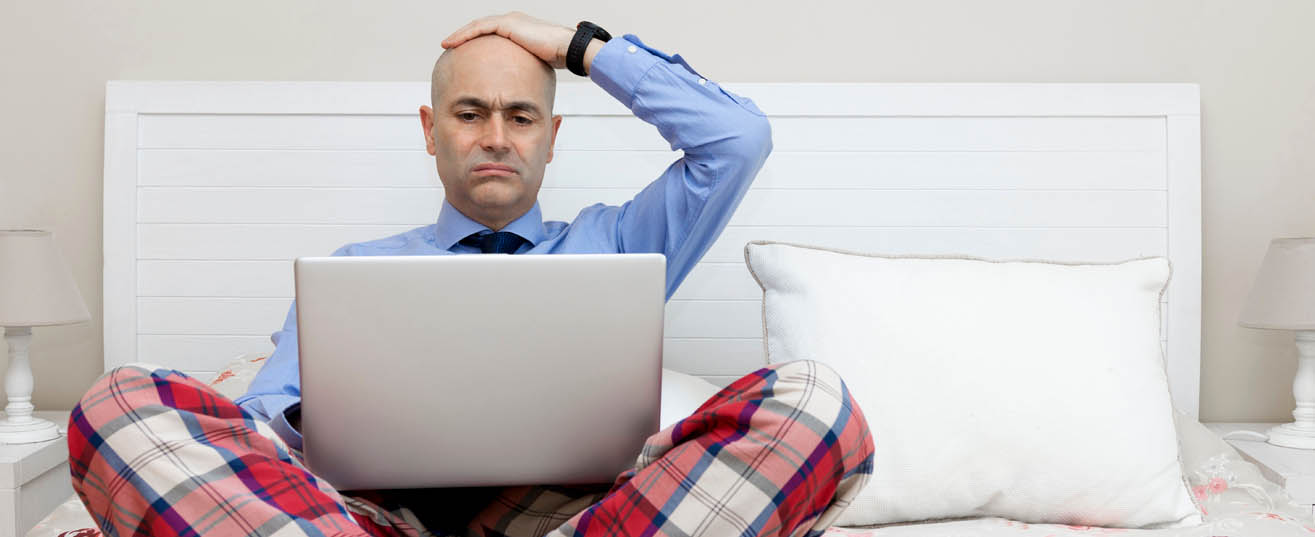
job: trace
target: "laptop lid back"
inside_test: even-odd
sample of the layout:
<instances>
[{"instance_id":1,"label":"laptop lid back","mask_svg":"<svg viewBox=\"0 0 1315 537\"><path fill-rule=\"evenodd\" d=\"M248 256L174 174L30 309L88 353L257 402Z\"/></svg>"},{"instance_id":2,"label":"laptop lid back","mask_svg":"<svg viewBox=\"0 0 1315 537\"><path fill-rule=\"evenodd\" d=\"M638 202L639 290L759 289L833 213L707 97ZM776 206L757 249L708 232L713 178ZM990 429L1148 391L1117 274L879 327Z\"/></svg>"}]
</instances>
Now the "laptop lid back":
<instances>
[{"instance_id":1,"label":"laptop lid back","mask_svg":"<svg viewBox=\"0 0 1315 537\"><path fill-rule=\"evenodd\" d=\"M566 254L562 255L513 255L305 257L295 261L302 404L303 453L310 469L339 489L360 489L590 483L610 483L618 473L632 466L645 439L658 430L666 259L661 254Z\"/></svg>"}]
</instances>

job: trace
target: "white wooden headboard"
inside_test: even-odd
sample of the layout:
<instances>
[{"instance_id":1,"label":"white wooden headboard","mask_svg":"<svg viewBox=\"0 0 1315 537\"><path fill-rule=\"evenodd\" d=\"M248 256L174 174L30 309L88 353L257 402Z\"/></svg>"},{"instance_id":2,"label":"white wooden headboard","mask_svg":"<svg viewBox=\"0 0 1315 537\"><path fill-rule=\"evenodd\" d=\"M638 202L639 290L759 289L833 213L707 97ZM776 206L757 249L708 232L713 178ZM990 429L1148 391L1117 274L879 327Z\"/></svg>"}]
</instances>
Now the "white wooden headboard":
<instances>
[{"instance_id":1,"label":"white wooden headboard","mask_svg":"<svg viewBox=\"0 0 1315 537\"><path fill-rule=\"evenodd\" d=\"M755 100L771 117L775 150L722 236L667 304L665 365L723 383L762 364L760 291L743 265L742 246L750 239L777 239L871 252L961 254L989 257L1106 261L1166 254L1174 267L1164 311L1168 368L1177 407L1196 415L1199 394L1201 254L1199 90L1190 84L730 84L727 88ZM272 351L269 335L280 327L293 296L292 259L326 255L345 243L374 239L434 222L443 195L431 157L425 153L417 109L428 102L428 83L184 82L111 82L107 84L104 208L104 303L106 368L137 360L158 363L194 374L210 373L239 353ZM555 111L565 117L540 198L545 220L569 220L585 205L627 201L678 156L655 131L590 83L561 83Z\"/></svg>"}]
</instances>

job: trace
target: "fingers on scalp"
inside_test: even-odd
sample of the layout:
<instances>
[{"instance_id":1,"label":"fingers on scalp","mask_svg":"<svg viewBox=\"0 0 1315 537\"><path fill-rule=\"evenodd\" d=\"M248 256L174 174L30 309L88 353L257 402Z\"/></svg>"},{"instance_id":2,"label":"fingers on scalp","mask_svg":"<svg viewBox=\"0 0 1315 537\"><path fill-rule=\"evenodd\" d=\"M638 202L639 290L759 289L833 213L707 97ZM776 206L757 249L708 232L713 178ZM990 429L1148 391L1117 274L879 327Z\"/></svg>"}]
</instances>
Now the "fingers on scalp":
<instances>
[{"instance_id":1,"label":"fingers on scalp","mask_svg":"<svg viewBox=\"0 0 1315 537\"><path fill-rule=\"evenodd\" d=\"M442 46L446 48L451 48L457 46L475 36L480 35L477 33L472 35L472 32L478 31L478 25L489 17L484 18L476 19L467 23L452 33L442 42Z\"/></svg>"},{"instance_id":2,"label":"fingers on scalp","mask_svg":"<svg viewBox=\"0 0 1315 537\"><path fill-rule=\"evenodd\" d=\"M458 29L449 35L440 42L441 46L445 48L450 48L459 44L461 41L462 30Z\"/></svg>"},{"instance_id":3,"label":"fingers on scalp","mask_svg":"<svg viewBox=\"0 0 1315 537\"><path fill-rule=\"evenodd\" d=\"M502 15L482 17L469 22L448 36L441 44L444 48L452 48L476 37L487 34L495 34L510 38L511 30L501 23L505 19L509 19L528 16L515 10Z\"/></svg>"},{"instance_id":4,"label":"fingers on scalp","mask_svg":"<svg viewBox=\"0 0 1315 537\"><path fill-rule=\"evenodd\" d=\"M481 20L465 33L467 34L463 37L463 41L471 39L488 34L498 33L499 25L497 21L486 18Z\"/></svg>"}]
</instances>

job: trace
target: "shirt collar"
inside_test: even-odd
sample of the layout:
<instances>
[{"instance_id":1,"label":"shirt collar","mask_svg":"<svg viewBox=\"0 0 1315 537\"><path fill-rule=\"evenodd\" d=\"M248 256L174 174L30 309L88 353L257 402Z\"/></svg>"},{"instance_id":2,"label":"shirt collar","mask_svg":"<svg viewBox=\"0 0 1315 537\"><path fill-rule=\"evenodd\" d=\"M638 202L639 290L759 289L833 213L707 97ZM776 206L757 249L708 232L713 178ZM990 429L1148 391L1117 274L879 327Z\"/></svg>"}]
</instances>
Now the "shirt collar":
<instances>
[{"instance_id":1,"label":"shirt collar","mask_svg":"<svg viewBox=\"0 0 1315 537\"><path fill-rule=\"evenodd\" d=\"M462 239L472 234L487 230L491 231L488 227L473 220L454 207L445 199L442 204L435 228L435 245L448 251ZM532 247L541 242L545 235L539 203L537 201L528 211L504 227L501 231L512 232L528 241Z\"/></svg>"}]
</instances>

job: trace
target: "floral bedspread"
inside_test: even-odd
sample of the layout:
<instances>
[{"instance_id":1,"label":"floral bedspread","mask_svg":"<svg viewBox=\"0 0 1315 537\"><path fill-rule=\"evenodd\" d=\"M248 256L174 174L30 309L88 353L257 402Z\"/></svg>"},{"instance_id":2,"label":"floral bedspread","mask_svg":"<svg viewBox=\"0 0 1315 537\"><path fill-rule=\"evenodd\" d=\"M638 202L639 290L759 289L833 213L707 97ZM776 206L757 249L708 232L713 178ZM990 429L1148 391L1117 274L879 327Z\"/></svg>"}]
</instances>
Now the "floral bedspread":
<instances>
[{"instance_id":1,"label":"floral bedspread","mask_svg":"<svg viewBox=\"0 0 1315 537\"><path fill-rule=\"evenodd\" d=\"M1264 478L1257 467L1241 458L1237 451L1190 416L1178 415L1177 425L1185 473L1197 502L1203 510L1204 524L1190 527L1155 529L1129 529L1049 524L1032 524L999 518L981 518L914 524L902 524L868 528L831 528L825 537L1028 537L1116 535L1131 537L1151 536L1158 537L1265 537L1308 536L1315 533L1311 507L1294 504L1282 487Z\"/></svg>"}]
</instances>

